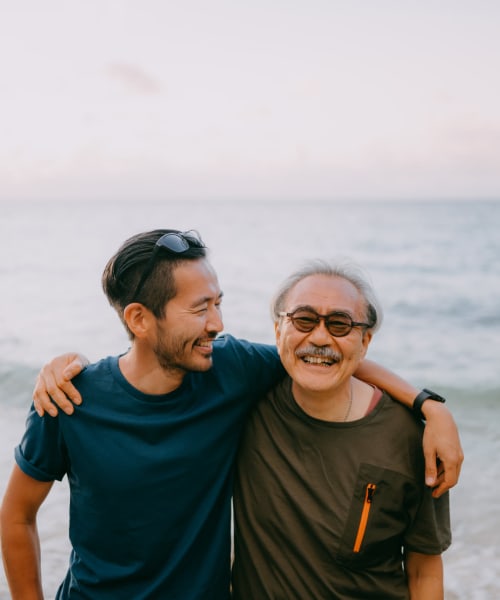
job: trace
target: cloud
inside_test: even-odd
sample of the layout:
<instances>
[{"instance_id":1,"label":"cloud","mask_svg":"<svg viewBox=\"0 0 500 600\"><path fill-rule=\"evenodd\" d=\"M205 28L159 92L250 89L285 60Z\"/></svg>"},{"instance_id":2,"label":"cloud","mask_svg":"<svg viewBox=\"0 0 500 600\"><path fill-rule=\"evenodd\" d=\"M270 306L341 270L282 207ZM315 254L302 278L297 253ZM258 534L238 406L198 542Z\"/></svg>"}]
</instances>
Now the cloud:
<instances>
[{"instance_id":1,"label":"cloud","mask_svg":"<svg viewBox=\"0 0 500 600\"><path fill-rule=\"evenodd\" d=\"M162 89L161 84L141 68L127 63L114 63L108 67L107 72L110 77L124 86L129 91L139 94L156 94L161 93Z\"/></svg>"}]
</instances>

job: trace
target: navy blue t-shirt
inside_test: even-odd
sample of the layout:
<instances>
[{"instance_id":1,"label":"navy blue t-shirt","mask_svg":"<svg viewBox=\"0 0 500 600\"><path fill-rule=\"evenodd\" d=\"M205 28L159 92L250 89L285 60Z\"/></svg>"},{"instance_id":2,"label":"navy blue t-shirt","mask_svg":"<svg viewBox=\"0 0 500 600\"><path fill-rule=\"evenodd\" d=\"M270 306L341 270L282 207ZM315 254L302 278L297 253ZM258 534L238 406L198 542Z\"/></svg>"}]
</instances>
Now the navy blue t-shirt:
<instances>
[{"instance_id":1,"label":"navy blue t-shirt","mask_svg":"<svg viewBox=\"0 0 500 600\"><path fill-rule=\"evenodd\" d=\"M223 336L214 342L213 366L209 371L188 373L180 387L170 394L154 396L143 394L128 383L119 370L117 357L110 357L88 367L73 381L84 399L72 417L60 412L58 418L40 417L31 409L26 432L15 453L18 465L28 475L40 481L60 480L66 473L70 484L70 536L72 551L69 569L56 598L195 600L222 600L229 597L230 547L230 504L234 458L243 424L251 406L284 375L275 348Z\"/></svg>"}]
</instances>

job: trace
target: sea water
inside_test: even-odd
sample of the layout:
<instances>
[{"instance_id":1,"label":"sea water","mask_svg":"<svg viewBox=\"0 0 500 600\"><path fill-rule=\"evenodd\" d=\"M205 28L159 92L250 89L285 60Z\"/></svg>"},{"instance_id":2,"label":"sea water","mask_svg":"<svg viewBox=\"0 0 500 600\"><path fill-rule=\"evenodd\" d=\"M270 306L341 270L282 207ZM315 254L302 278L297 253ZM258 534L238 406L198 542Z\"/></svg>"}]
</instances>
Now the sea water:
<instances>
[{"instance_id":1,"label":"sea water","mask_svg":"<svg viewBox=\"0 0 500 600\"><path fill-rule=\"evenodd\" d=\"M208 201L150 202L141 199L136 202L69 203L55 202L2 203L0 217L0 494L4 490L13 459L13 448L21 436L36 374L41 365L53 355L70 350L80 350L92 360L124 351L129 344L123 329L100 289L100 275L107 260L127 237L137 232L157 228L198 229L208 247L224 293L223 312L226 331L245 339L273 343L273 331L268 303L278 282L308 258L341 258L355 261L366 269L385 309L384 323L370 345L369 356L399 373L417 386L427 386L446 396L459 426L466 456L459 484L451 493L453 544L444 555L446 599L487 600L500 597L500 483L498 461L500 449L500 202L302 202ZM70 546L67 540L68 492L65 481L55 484L39 515L45 595L51 599L67 567ZM9 598L4 574L0 574L0 598Z\"/></svg>"}]
</instances>

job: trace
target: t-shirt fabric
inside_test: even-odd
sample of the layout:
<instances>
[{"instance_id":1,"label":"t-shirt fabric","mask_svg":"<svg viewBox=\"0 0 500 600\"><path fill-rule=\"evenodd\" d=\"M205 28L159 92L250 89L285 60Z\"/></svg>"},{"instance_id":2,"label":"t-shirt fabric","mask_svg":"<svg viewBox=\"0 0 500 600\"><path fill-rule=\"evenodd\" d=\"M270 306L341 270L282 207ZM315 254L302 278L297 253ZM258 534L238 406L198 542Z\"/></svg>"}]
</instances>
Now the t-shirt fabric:
<instances>
[{"instance_id":1,"label":"t-shirt fabric","mask_svg":"<svg viewBox=\"0 0 500 600\"><path fill-rule=\"evenodd\" d=\"M74 381L84 400L71 417L60 411L57 418L39 417L32 408L28 418L26 432L15 452L16 462L26 474L40 481L60 480L67 474L70 487L70 536L72 550L68 572L57 594L57 599L222 600L229 597L230 561L230 503L232 491L234 459L242 427L250 406L284 375L275 348L223 336L214 342L213 366L209 371L188 373L180 387L169 394L153 396L142 393L130 385L119 371L118 357L109 357L87 367Z\"/></svg>"},{"instance_id":2,"label":"t-shirt fabric","mask_svg":"<svg viewBox=\"0 0 500 600\"><path fill-rule=\"evenodd\" d=\"M235 560L233 568L233 600L302 600L403 599L409 597L402 563L402 549L427 554L441 554L451 543L448 494L436 500L424 483L424 461L422 449L422 424L406 409L384 393L372 411L360 420L342 423L318 420L307 415L293 400L290 378L285 378L252 412L243 435L237 465L234 498L235 522Z\"/></svg>"}]
</instances>

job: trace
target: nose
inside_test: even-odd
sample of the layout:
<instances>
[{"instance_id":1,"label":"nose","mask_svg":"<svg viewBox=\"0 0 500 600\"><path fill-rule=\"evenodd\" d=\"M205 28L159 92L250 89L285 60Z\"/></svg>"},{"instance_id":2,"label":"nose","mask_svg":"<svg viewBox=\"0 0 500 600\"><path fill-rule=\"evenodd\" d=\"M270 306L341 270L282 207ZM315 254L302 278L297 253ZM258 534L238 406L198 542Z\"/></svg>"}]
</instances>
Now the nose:
<instances>
[{"instance_id":1,"label":"nose","mask_svg":"<svg viewBox=\"0 0 500 600\"><path fill-rule=\"evenodd\" d=\"M223 329L223 324L221 311L219 306L213 306L208 309L208 316L206 326L207 331L212 332L220 333Z\"/></svg>"},{"instance_id":2,"label":"nose","mask_svg":"<svg viewBox=\"0 0 500 600\"><path fill-rule=\"evenodd\" d=\"M328 345L332 343L332 337L327 328L324 319L320 319L319 324L310 332L309 337L310 341L316 345L321 346Z\"/></svg>"}]
</instances>

